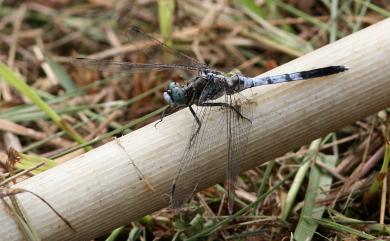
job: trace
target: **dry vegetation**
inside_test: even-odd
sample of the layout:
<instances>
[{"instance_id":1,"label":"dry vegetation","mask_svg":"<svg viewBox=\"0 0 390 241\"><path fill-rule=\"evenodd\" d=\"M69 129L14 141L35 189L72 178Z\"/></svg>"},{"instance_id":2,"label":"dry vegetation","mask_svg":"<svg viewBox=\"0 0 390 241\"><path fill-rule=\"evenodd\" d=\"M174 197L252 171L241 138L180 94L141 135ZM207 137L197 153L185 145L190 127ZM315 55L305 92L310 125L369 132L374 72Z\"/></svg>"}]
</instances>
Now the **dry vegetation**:
<instances>
[{"instance_id":1,"label":"dry vegetation","mask_svg":"<svg viewBox=\"0 0 390 241\"><path fill-rule=\"evenodd\" d=\"M130 75L112 75L74 66L70 63L75 56L110 59L121 61L160 63L171 61L170 57L157 51L146 51L150 47L144 39L127 40L126 31L131 26L136 26L202 62L218 69L228 71L235 68L252 77L390 16L390 2L386 0L367 1L363 0L283 1L277 0L197 1L193 0L173 1L128 1L98 0L82 1L60 0L4 1L0 2L0 82L0 182L18 174L18 180L33 175L105 142L158 119L164 105L161 95L168 79L179 80L184 73L159 72L137 73ZM223 187L219 184L196 195L187 211L175 219L170 209L165 209L132 223L113 232L108 240L166 240L188 238L200 234L219 240L237 239L246 240L290 240L292 232L297 240L303 240L314 233L314 240L351 240L390 236L390 228L381 224L387 223L389 214L386 184L389 158L388 112L385 110L314 142L258 168L246 172L241 176L237 192L238 202L249 203L264 194L262 202L247 212L235 216L235 220L220 226L213 226L224 219L219 210ZM307 192L316 181L327 183L326 198L318 199L315 192ZM304 205L303 201L321 203L323 215L312 216L312 207ZM284 179L296 170L295 180L301 180L300 185L292 185L293 178ZM322 162L310 169L310 161L321 157ZM14 74L21 75L28 85L23 85ZM331 177L320 172L318 167L331 173ZM108 235L95 240L104 240ZM4 65L13 70L8 72Z\"/></svg>"}]
</instances>

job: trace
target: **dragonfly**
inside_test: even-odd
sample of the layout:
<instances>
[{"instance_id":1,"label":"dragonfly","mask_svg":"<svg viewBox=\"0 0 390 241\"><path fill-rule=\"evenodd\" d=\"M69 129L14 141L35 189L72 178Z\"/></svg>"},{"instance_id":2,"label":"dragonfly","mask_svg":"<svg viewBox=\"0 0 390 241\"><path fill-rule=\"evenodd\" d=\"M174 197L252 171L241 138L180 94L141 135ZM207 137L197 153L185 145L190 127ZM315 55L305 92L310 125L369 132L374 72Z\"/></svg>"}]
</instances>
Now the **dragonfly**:
<instances>
[{"instance_id":1,"label":"dragonfly","mask_svg":"<svg viewBox=\"0 0 390 241\"><path fill-rule=\"evenodd\" d=\"M213 136L217 133L223 133L227 146L225 156L227 163L226 174L227 184L227 203L229 215L233 213L234 201L234 192L236 181L239 175L240 163L244 157L246 146L252 123L250 105L247 100L240 92L247 89L267 85L271 85L294 81L323 77L340 73L349 69L342 65L335 65L297 72L261 77L247 77L238 72L226 73L213 69L189 56L175 49L168 46L161 41L145 33L138 28L134 27L128 30L129 40L139 39L164 52L174 55L179 64L152 63L138 63L82 58L78 58L73 62L77 65L95 69L101 71L124 73L146 72L154 70L170 70L181 69L195 72L193 77L181 84L170 80L163 94L163 98L168 105L168 110L188 108L194 119L192 130L171 187L171 205L174 210L180 210L183 206L193 195L197 189L204 169L196 160L201 152L211 148ZM221 120L218 125L210 126L208 120L208 116L215 111L221 112ZM169 111L164 111L161 117L161 121Z\"/></svg>"}]
</instances>

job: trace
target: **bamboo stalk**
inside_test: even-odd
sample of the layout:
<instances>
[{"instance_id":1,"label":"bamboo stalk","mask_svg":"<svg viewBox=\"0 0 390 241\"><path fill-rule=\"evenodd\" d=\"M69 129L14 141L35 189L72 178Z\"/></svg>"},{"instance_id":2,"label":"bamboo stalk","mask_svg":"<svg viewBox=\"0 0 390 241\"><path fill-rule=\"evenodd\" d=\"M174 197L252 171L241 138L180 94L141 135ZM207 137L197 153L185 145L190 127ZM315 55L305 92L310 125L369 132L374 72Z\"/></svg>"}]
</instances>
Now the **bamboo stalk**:
<instances>
[{"instance_id":1,"label":"bamboo stalk","mask_svg":"<svg viewBox=\"0 0 390 241\"><path fill-rule=\"evenodd\" d=\"M153 123L147 126L93 150L61 165L20 183L16 185L40 195L68 220L78 232L73 232L41 201L28 193L17 196L42 240L88 240L167 206L172 180L176 173L180 158L188 142L193 120L189 110L185 109L169 116L155 128ZM381 22L313 52L271 71L266 74L293 72L332 65L346 65L351 70L333 76L272 86L259 87L243 92L253 102L253 127L249 137L246 159L240 164L243 171L279 156L292 149L390 106L390 18ZM224 135L215 135L214 145L203 153L196 161L207 167L203 171L199 190L224 180L226 163L224 157L226 146L222 140ZM12 218L0 203L0 240L15 241L22 240L21 234ZM217 112L210 115L210 124L218 121Z\"/></svg>"}]
</instances>

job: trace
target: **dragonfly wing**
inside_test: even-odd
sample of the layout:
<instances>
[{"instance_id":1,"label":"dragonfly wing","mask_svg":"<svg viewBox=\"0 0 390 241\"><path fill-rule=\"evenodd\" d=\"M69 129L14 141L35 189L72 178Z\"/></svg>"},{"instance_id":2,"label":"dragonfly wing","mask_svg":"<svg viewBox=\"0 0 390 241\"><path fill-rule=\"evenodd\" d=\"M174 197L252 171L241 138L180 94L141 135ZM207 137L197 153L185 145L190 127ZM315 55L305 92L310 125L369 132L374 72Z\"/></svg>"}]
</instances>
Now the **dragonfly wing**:
<instances>
[{"instance_id":1,"label":"dragonfly wing","mask_svg":"<svg viewBox=\"0 0 390 241\"><path fill-rule=\"evenodd\" d=\"M221 81L215 81L209 86L207 91L203 91L200 99L210 100L207 102L216 104L223 109L223 113L222 122L217 126L222 126L226 138L227 150L226 158L227 160L226 176L227 180L227 186L228 208L230 215L233 211L234 197L235 183L241 169L240 166L246 152L248 137L252 125L251 120L253 115L251 106L248 99L244 97L241 93L225 89L229 85ZM215 100L213 96L210 96L210 92L219 95L223 92L223 97Z\"/></svg>"},{"instance_id":2,"label":"dragonfly wing","mask_svg":"<svg viewBox=\"0 0 390 241\"><path fill-rule=\"evenodd\" d=\"M172 185L171 196L171 205L175 212L179 211L184 204L190 199L196 190L199 184L202 173L201 166L197 159L205 147L203 141L207 132L206 130L208 126L206 120L210 112L209 108L196 108L195 114L198 117L202 124L198 132L199 124L194 120L190 136L188 139L187 147L186 148L181 159L177 173L175 177Z\"/></svg>"},{"instance_id":3,"label":"dragonfly wing","mask_svg":"<svg viewBox=\"0 0 390 241\"><path fill-rule=\"evenodd\" d=\"M229 214L233 214L234 200L234 194L237 177L242 169L240 166L244 159L247 147L249 133L252 126L252 112L249 100L239 93L232 95L225 95L225 102L228 103L235 108L235 110L231 108L225 108L225 115L228 151L226 177L227 175L227 185L228 207Z\"/></svg>"},{"instance_id":4,"label":"dragonfly wing","mask_svg":"<svg viewBox=\"0 0 390 241\"><path fill-rule=\"evenodd\" d=\"M130 41L130 45L134 47L129 62L125 62L105 60L82 58L78 58L72 61L73 65L85 67L103 72L114 73L133 73L168 70L172 71L176 69L186 70L183 72L192 76L194 71L198 71L206 68L206 66L200 63L195 59L190 57L171 47L170 47L159 40L147 34L135 27L128 30L128 36Z\"/></svg>"},{"instance_id":5,"label":"dragonfly wing","mask_svg":"<svg viewBox=\"0 0 390 241\"><path fill-rule=\"evenodd\" d=\"M201 123L200 129L198 130L199 126L196 120L194 120L191 132L187 146L181 160L180 165L172 186L171 199L171 203L174 210L179 210L183 205L183 204L189 200L196 190L202 177L205 178L204 174L211 167L203 163L202 154L212 151L216 145L221 144L216 141L216 136L222 136L224 130L223 123L216 124L211 122L209 117L212 111L216 111L216 108L199 106L201 103L193 106L195 110L195 114ZM214 83L210 82L202 90L200 99L204 101L210 98L208 90L215 88Z\"/></svg>"},{"instance_id":6,"label":"dragonfly wing","mask_svg":"<svg viewBox=\"0 0 390 241\"><path fill-rule=\"evenodd\" d=\"M188 70L198 70L198 68L193 66L184 65L178 64L159 64L137 63L132 63L116 61L107 60L103 60L83 58L78 58L73 60L72 64L74 65L92 69L103 72L116 73L131 73L144 72L148 72L152 70L160 70L179 69L177 68Z\"/></svg>"},{"instance_id":7,"label":"dragonfly wing","mask_svg":"<svg viewBox=\"0 0 390 241\"><path fill-rule=\"evenodd\" d=\"M135 44L134 45L138 52L144 54L146 59L157 59L152 56L164 56L164 58L169 60L173 60L184 65L193 66L198 68L196 69L202 69L208 67L205 65L200 63L195 59L169 46L160 40L144 32L137 27L131 27L128 31L128 38L130 42Z\"/></svg>"},{"instance_id":8,"label":"dragonfly wing","mask_svg":"<svg viewBox=\"0 0 390 241\"><path fill-rule=\"evenodd\" d=\"M227 161L227 190L229 212L232 213L234 200L234 190L237 177L239 173L241 160L243 160L251 124L250 118L252 118L250 106L247 99L238 93L234 95L224 95L224 97L214 100L213 94L219 94L219 90L225 92L225 84L221 82L210 82L206 86L202 92L199 105L206 103L213 103L217 106L210 106L196 107L196 114L202 124L199 132L197 132L198 125L195 120L194 122L191 134L191 138L181 160L180 166L172 186L171 199L172 206L176 211L180 209L184 203L189 200L196 190L206 170L212 168L202 163L201 153L211 152L216 146L227 144L228 151L224 155ZM221 112L221 118L209 118L211 111ZM215 138L221 136L222 140ZM214 121L208 121L214 119Z\"/></svg>"}]
</instances>

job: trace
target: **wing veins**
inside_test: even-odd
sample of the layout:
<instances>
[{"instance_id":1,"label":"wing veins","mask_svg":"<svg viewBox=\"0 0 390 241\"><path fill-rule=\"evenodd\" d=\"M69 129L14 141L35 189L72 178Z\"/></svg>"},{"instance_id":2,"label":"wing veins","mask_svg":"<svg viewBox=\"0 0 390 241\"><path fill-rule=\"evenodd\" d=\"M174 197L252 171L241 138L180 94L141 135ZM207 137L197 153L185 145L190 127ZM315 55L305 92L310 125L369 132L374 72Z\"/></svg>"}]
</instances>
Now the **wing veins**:
<instances>
[{"instance_id":1,"label":"wing veins","mask_svg":"<svg viewBox=\"0 0 390 241\"><path fill-rule=\"evenodd\" d=\"M99 71L118 72L139 72L146 71L154 69L156 70L177 69L195 70L196 72L202 68L200 66L196 66L183 64L171 64L139 63L121 62L119 61L103 60L83 58L77 58L71 63L78 66L80 66L95 69Z\"/></svg>"}]
</instances>

